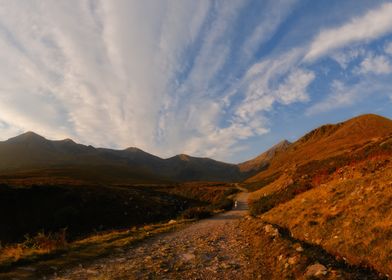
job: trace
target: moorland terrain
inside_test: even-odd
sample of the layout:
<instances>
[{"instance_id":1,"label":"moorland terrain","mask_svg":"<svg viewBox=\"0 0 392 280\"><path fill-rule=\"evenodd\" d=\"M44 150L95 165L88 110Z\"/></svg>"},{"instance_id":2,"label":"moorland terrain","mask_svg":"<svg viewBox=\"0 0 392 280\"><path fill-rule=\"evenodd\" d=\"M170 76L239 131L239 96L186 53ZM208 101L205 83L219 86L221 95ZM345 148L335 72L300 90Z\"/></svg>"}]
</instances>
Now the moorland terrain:
<instances>
[{"instance_id":1,"label":"moorland terrain","mask_svg":"<svg viewBox=\"0 0 392 280\"><path fill-rule=\"evenodd\" d=\"M292 143L285 140L253 159L237 165L183 155L162 159L133 147L120 151L77 144L71 140L52 141L31 132L0 142L0 279L39 279L46 277L58 279L178 279L185 276L190 279L283 279L387 279L392 273L392 120L368 113L337 124L330 124L319 127ZM238 207L225 213L220 212L232 209L235 199L240 203Z\"/></svg>"}]
</instances>

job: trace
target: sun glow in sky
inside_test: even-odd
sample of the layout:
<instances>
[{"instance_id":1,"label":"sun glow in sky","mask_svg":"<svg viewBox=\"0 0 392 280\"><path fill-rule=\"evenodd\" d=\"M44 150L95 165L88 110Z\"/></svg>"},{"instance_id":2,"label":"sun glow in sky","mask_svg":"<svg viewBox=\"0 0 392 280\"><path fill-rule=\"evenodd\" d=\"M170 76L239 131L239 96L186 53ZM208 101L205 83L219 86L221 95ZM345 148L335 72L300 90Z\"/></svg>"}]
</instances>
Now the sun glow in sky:
<instances>
[{"instance_id":1,"label":"sun glow in sky","mask_svg":"<svg viewBox=\"0 0 392 280\"><path fill-rule=\"evenodd\" d=\"M328 122L336 122L364 113L374 113L392 117L392 1L333 0L271 1L204 0L164 1L78 0L44 1L0 0L0 139L6 139L30 129L50 139L71 138L81 143L114 148L137 147L162 157L183 153L233 162L238 162L254 156L282 139L294 140L312 128Z\"/></svg>"}]
</instances>

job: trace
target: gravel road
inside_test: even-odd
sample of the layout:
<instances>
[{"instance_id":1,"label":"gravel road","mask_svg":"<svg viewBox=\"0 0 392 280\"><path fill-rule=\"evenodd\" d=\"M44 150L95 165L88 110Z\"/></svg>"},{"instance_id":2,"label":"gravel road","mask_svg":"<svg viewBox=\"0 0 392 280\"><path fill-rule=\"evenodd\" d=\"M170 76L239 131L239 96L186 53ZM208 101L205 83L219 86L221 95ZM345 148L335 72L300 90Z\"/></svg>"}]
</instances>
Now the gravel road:
<instances>
[{"instance_id":1,"label":"gravel road","mask_svg":"<svg viewBox=\"0 0 392 280\"><path fill-rule=\"evenodd\" d=\"M247 213L247 193L240 193L237 198L238 204L236 209L193 224L179 231L160 235L144 241L127 250L114 256L101 259L88 266L75 268L53 278L57 280L72 279L192 279L253 279L253 273L250 267L250 246L248 238L245 233L240 227L240 221Z\"/></svg>"}]
</instances>

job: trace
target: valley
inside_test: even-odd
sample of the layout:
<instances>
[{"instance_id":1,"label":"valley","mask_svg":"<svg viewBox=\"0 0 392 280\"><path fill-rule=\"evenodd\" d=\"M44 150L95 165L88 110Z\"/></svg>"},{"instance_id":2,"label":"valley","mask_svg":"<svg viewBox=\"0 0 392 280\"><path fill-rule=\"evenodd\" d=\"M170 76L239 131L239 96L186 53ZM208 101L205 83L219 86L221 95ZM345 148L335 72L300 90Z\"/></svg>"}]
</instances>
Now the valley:
<instances>
[{"instance_id":1,"label":"valley","mask_svg":"<svg viewBox=\"0 0 392 280\"><path fill-rule=\"evenodd\" d=\"M1 242L0 279L115 279L306 279L387 279L392 273L392 188L392 120L368 113L337 124L328 124L315 129L292 143L284 140L255 158L239 164L228 164L210 159L179 155L165 160L135 148L118 151L76 144L71 140L51 141L33 133L28 133L0 143L0 238Z\"/></svg>"}]
</instances>

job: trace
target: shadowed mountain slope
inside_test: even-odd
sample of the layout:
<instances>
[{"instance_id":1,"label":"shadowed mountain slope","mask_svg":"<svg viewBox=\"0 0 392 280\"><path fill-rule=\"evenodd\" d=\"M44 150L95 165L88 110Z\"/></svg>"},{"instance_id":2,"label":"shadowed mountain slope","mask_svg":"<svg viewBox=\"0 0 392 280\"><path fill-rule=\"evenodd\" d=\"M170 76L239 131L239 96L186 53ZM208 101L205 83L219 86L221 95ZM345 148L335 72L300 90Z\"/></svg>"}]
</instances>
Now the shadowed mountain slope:
<instances>
[{"instance_id":1,"label":"shadowed mountain slope","mask_svg":"<svg viewBox=\"0 0 392 280\"><path fill-rule=\"evenodd\" d=\"M26 177L35 178L43 176L52 177L70 178L85 181L91 181L122 183L157 183L171 181L188 181L192 180L201 181L238 181L245 178L236 165L221 162L206 158L198 158L185 155L180 155L167 159L163 159L133 147L122 150L115 150L82 145L68 139L57 141L52 141L32 132L28 132L0 143L0 177Z\"/></svg>"}]
</instances>

